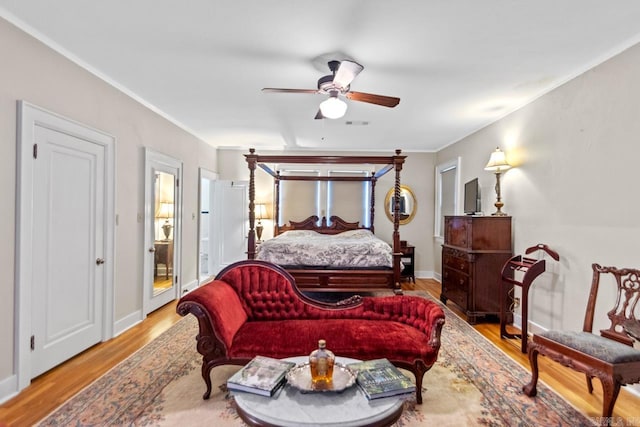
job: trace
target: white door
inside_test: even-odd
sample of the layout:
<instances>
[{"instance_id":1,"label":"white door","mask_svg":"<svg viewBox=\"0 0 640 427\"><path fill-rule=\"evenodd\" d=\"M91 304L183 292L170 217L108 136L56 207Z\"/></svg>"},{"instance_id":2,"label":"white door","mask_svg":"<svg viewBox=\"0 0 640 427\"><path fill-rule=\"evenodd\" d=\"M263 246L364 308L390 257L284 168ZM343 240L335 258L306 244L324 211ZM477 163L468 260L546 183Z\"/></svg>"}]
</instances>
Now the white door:
<instances>
[{"instance_id":1,"label":"white door","mask_svg":"<svg viewBox=\"0 0 640 427\"><path fill-rule=\"evenodd\" d=\"M181 188L180 184L182 171L182 165L180 161L147 148L145 160L145 213L144 282L143 309L145 315L178 298L180 285L180 277L179 270L180 262Z\"/></svg>"},{"instance_id":2,"label":"white door","mask_svg":"<svg viewBox=\"0 0 640 427\"><path fill-rule=\"evenodd\" d=\"M37 126L34 131L37 147L34 180L35 184L34 205L32 275L33 279L32 298L32 363L31 376L35 377L102 340L104 284L104 190L104 147L89 141L54 130Z\"/></svg>"},{"instance_id":3,"label":"white door","mask_svg":"<svg viewBox=\"0 0 640 427\"><path fill-rule=\"evenodd\" d=\"M248 222L248 182L218 180L211 182L214 186L213 197L213 213L214 229L209 238L214 243L213 250L216 261L214 268L218 271L232 263L247 258Z\"/></svg>"},{"instance_id":4,"label":"white door","mask_svg":"<svg viewBox=\"0 0 640 427\"><path fill-rule=\"evenodd\" d=\"M27 387L31 379L98 342L113 337L113 297L115 213L115 139L109 135L20 100L18 106L18 183L16 209L16 299L17 319L15 339L16 349L17 391Z\"/></svg>"}]
</instances>

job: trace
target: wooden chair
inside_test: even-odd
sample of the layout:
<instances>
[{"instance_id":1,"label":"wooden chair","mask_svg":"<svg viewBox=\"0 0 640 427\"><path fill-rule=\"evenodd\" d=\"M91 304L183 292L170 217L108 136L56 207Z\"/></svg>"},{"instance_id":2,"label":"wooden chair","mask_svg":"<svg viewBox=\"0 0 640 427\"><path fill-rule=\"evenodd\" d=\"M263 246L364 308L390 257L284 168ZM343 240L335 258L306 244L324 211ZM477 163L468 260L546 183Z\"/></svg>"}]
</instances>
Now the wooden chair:
<instances>
[{"instance_id":1,"label":"wooden chair","mask_svg":"<svg viewBox=\"0 0 640 427\"><path fill-rule=\"evenodd\" d=\"M621 385L640 382L640 350L634 348L632 339L628 331L638 327L638 314L640 310L640 269L620 269L592 264L593 278L582 332L568 331L547 331L534 335L527 351L532 371L532 380L522 388L527 396L535 396L538 377L538 354L542 354L563 365L586 374L588 393L593 391L592 378L596 377L601 381L603 390L603 403L602 420L604 424L609 422ZM612 275L617 285L617 295L614 307L607 314L611 323L608 329L600 330L600 336L592 333L596 299L602 275Z\"/></svg>"}]
</instances>

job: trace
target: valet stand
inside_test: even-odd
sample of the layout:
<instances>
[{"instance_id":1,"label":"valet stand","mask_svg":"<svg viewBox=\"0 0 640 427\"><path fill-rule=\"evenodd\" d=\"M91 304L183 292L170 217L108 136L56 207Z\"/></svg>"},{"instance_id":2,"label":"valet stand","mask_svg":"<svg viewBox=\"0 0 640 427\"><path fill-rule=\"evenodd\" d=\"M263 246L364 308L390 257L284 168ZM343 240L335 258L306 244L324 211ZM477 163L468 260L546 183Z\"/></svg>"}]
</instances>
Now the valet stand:
<instances>
[{"instance_id":1,"label":"valet stand","mask_svg":"<svg viewBox=\"0 0 640 427\"><path fill-rule=\"evenodd\" d=\"M516 255L511 258L504 264L501 275L500 292L500 332L501 338L507 338L511 339L518 338L521 340L521 349L522 353L527 353L528 335L528 297L529 289L535 279L546 270L546 263L544 259L535 259L520 255ZM506 309L507 289L514 290L513 286L518 286L522 288L521 297L522 326L521 330L521 334L516 334L508 333L506 329L507 321L507 315L513 313L513 305L509 306L508 314ZM526 249L525 254L530 254L537 251L543 251L552 257L554 260L559 261L559 255L544 244L540 244ZM515 271L523 273L521 282L515 279Z\"/></svg>"}]
</instances>

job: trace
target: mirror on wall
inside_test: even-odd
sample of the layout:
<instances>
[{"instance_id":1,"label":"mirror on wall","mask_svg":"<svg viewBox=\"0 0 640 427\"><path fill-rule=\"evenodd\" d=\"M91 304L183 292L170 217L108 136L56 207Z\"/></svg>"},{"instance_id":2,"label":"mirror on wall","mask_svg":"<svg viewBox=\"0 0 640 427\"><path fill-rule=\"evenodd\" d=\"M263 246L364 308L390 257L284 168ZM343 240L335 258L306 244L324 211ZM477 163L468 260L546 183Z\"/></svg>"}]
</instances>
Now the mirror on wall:
<instances>
[{"instance_id":1,"label":"mirror on wall","mask_svg":"<svg viewBox=\"0 0 640 427\"><path fill-rule=\"evenodd\" d=\"M173 233L175 212L175 175L159 171L156 171L155 175L154 196L154 247L155 251L154 256L154 280L153 295L155 296L172 288L173 286L173 267L174 237Z\"/></svg>"},{"instance_id":2,"label":"mirror on wall","mask_svg":"<svg viewBox=\"0 0 640 427\"><path fill-rule=\"evenodd\" d=\"M399 205L400 203L399 215L400 223L401 225L408 224L415 216L417 209L417 201L415 195L409 187L405 185L401 185L400 190ZM385 200L385 212L389 220L393 222L395 199L394 188L391 188L387 193Z\"/></svg>"}]
</instances>

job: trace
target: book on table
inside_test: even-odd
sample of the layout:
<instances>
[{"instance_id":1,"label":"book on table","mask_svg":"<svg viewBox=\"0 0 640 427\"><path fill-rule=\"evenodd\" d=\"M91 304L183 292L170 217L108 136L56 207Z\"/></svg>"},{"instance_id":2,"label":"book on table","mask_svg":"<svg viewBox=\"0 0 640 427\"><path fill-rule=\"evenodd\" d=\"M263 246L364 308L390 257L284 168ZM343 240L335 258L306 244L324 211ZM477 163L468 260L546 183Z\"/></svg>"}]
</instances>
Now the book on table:
<instances>
[{"instance_id":1,"label":"book on table","mask_svg":"<svg viewBox=\"0 0 640 427\"><path fill-rule=\"evenodd\" d=\"M352 363L347 366L356 373L358 384L365 394L368 399L374 399L405 394L415 392L415 386L412 381L387 359L385 358Z\"/></svg>"},{"instance_id":2,"label":"book on table","mask_svg":"<svg viewBox=\"0 0 640 427\"><path fill-rule=\"evenodd\" d=\"M227 380L227 387L229 390L242 391L253 393L265 396L272 396L285 381L285 375L296 363L263 356L257 356Z\"/></svg>"}]
</instances>

